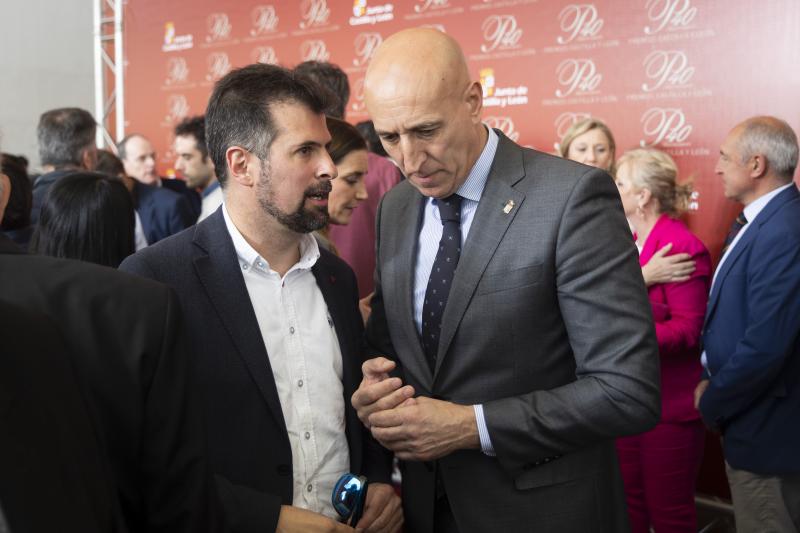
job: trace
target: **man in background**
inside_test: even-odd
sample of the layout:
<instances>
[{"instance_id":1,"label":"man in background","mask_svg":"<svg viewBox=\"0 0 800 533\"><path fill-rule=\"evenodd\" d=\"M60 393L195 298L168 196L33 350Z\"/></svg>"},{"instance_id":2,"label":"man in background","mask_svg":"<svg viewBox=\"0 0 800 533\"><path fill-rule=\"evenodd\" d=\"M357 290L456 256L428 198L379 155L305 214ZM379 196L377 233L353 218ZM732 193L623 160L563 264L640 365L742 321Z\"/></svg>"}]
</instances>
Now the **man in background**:
<instances>
[{"instance_id":1,"label":"man in background","mask_svg":"<svg viewBox=\"0 0 800 533\"><path fill-rule=\"evenodd\" d=\"M176 126L174 132L175 136L174 147L176 155L175 169L179 171L185 179L187 187L200 192L202 199L202 207L198 222L211 214L221 205L223 200L222 191L216 176L213 161L209 158L205 137L205 119L203 115L186 118Z\"/></svg>"},{"instance_id":2,"label":"man in background","mask_svg":"<svg viewBox=\"0 0 800 533\"><path fill-rule=\"evenodd\" d=\"M96 122L88 111L78 108L58 108L44 112L41 116L37 128L39 155L44 173L34 181L31 217L31 223L35 225L38 221L43 200L50 187L58 180L76 170L93 170L96 159L96 149L95 144Z\"/></svg>"},{"instance_id":3,"label":"man in background","mask_svg":"<svg viewBox=\"0 0 800 533\"><path fill-rule=\"evenodd\" d=\"M728 477L733 501L737 531L744 533L768 531L800 531L800 426L797 422L800 411L800 195L793 179L798 160L798 141L795 133L785 121L768 116L747 119L730 132L721 147L716 172L722 180L726 197L742 204L744 208L733 224L724 245L723 254L713 279L703 334L704 376L696 391L695 402L708 426L721 433Z\"/></svg>"},{"instance_id":4,"label":"man in background","mask_svg":"<svg viewBox=\"0 0 800 533\"><path fill-rule=\"evenodd\" d=\"M135 180L132 193L136 202L136 210L140 217L148 244L153 244L194 224L200 212L199 195L194 191L188 190L183 180L163 180L156 174L155 159L155 152L147 139L137 134L130 134L117 144L118 155L124 166L125 174ZM193 207L193 201L194 197L197 205ZM175 186L178 191L170 188Z\"/></svg>"}]
</instances>

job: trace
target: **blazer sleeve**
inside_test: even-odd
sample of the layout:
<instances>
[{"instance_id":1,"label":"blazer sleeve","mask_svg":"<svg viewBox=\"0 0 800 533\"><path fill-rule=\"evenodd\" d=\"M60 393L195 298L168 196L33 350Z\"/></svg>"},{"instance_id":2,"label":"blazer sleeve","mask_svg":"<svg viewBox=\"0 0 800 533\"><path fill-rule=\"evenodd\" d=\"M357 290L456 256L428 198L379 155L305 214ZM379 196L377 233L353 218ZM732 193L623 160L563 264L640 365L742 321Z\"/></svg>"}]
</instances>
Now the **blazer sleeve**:
<instances>
[{"instance_id":1,"label":"blazer sleeve","mask_svg":"<svg viewBox=\"0 0 800 533\"><path fill-rule=\"evenodd\" d=\"M620 436L644 432L656 424L660 416L659 373L658 353L651 312L636 253L613 180L604 172L592 168L576 182L566 203L557 234L555 257L555 281L559 306L576 366L576 381L550 390L539 390L484 403L484 413L491 440L501 466L515 476L543 459L577 450Z\"/></svg>"},{"instance_id":2,"label":"blazer sleeve","mask_svg":"<svg viewBox=\"0 0 800 533\"><path fill-rule=\"evenodd\" d=\"M669 283L662 285L668 310L668 317L664 320L656 319L655 326L659 349L661 357L684 354L697 348L699 343L707 305L711 266L709 253L704 248L691 255L696 264L696 268L689 280L678 283Z\"/></svg>"},{"instance_id":3,"label":"blazer sleeve","mask_svg":"<svg viewBox=\"0 0 800 533\"><path fill-rule=\"evenodd\" d=\"M723 429L726 423L748 408L757 398L774 386L800 333L800 244L796 236L776 231L769 232L765 226L753 245L746 274L747 278L747 326L735 348L725 364L711 376L709 385L702 397L699 406L702 416L709 426ZM731 332L738 336L742 332Z\"/></svg>"},{"instance_id":4,"label":"blazer sleeve","mask_svg":"<svg viewBox=\"0 0 800 533\"><path fill-rule=\"evenodd\" d=\"M144 400L145 419L142 452L144 493L149 520L148 531L194 532L223 530L222 512L206 457L204 430L201 412L193 397L194 388L191 382L190 362L178 299L172 290L165 288L163 300L157 308L152 309L154 318L160 316L158 327L152 330L160 332L160 351L155 358L142 360L142 384L146 389Z\"/></svg>"}]
</instances>

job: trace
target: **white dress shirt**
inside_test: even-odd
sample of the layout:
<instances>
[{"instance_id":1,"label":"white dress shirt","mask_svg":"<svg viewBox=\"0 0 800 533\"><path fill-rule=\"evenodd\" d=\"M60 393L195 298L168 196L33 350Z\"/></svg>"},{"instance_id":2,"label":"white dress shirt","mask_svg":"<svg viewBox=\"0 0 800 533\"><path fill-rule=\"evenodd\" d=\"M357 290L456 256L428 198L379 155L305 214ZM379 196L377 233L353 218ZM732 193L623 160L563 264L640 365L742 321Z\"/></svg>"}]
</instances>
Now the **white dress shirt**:
<instances>
[{"instance_id":1,"label":"white dress shirt","mask_svg":"<svg viewBox=\"0 0 800 533\"><path fill-rule=\"evenodd\" d=\"M726 260L730 254L747 230L755 220L758 215L774 197L790 187L795 186L794 181L784 186L778 188L754 200L743 209L744 215L747 222L738 232L722 257L714 273L709 294L713 291L717 276ZM701 363L708 372L707 355L704 350L701 355Z\"/></svg>"},{"instance_id":2,"label":"white dress shirt","mask_svg":"<svg viewBox=\"0 0 800 533\"><path fill-rule=\"evenodd\" d=\"M429 198L425 204L423 224L418 237L418 252L415 268L414 297L414 318L418 333L421 333L422 323L422 312L427 285L442 235L443 229L436 198ZM461 205L461 232L462 250L466 242L477 207L485 187L498 144L498 135L488 127L488 138L484 148L465 181L456 193L463 198ZM495 455L483 414L483 406L479 404L474 407L482 451L488 455Z\"/></svg>"},{"instance_id":3,"label":"white dress shirt","mask_svg":"<svg viewBox=\"0 0 800 533\"><path fill-rule=\"evenodd\" d=\"M331 503L332 490L338 478L349 470L349 451L345 431L345 411L342 380L343 368L342 357L332 318L311 270L320 255L316 240L310 235L303 235L300 244L301 259L282 277L250 246L235 226L223 204L224 219L235 248L246 286L268 354L291 446L293 473L293 505L332 517L338 517ZM263 454L271 454L272 450L264 449Z\"/></svg>"},{"instance_id":4,"label":"white dress shirt","mask_svg":"<svg viewBox=\"0 0 800 533\"><path fill-rule=\"evenodd\" d=\"M138 251L148 246L148 242L144 233L142 222L138 212L134 211L135 217L135 229L134 233L135 241L135 251Z\"/></svg>"},{"instance_id":5,"label":"white dress shirt","mask_svg":"<svg viewBox=\"0 0 800 533\"><path fill-rule=\"evenodd\" d=\"M198 222L206 218L217 210L219 206L223 203L223 193L220 185L218 181L215 181L204 190L202 196L201 212L198 218Z\"/></svg>"}]
</instances>

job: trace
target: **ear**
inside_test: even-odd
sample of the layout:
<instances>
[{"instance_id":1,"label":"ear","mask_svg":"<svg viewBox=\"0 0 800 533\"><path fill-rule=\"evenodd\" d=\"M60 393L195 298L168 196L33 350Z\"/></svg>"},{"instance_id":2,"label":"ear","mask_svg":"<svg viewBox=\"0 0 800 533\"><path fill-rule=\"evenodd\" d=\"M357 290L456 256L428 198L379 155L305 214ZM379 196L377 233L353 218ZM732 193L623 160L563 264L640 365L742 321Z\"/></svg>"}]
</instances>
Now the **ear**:
<instances>
[{"instance_id":1,"label":"ear","mask_svg":"<svg viewBox=\"0 0 800 533\"><path fill-rule=\"evenodd\" d=\"M638 207L644 207L648 205L652 199L652 191L646 188L643 188L638 191L639 200L638 203Z\"/></svg>"},{"instance_id":2,"label":"ear","mask_svg":"<svg viewBox=\"0 0 800 533\"><path fill-rule=\"evenodd\" d=\"M768 162L765 156L761 154L757 154L752 156L747 163L750 173L750 177L755 179L763 177L766 174Z\"/></svg>"},{"instance_id":3,"label":"ear","mask_svg":"<svg viewBox=\"0 0 800 533\"><path fill-rule=\"evenodd\" d=\"M479 81L475 81L470 84L465 93L465 101L469 107L472 122L476 124L481 122L482 109L483 105L483 94L482 87Z\"/></svg>"},{"instance_id":4,"label":"ear","mask_svg":"<svg viewBox=\"0 0 800 533\"><path fill-rule=\"evenodd\" d=\"M231 146L226 151L226 158L228 177L231 182L235 182L246 187L251 187L255 184L257 175L254 166L258 158L253 154L244 148L236 146Z\"/></svg>"},{"instance_id":5,"label":"ear","mask_svg":"<svg viewBox=\"0 0 800 533\"><path fill-rule=\"evenodd\" d=\"M81 154L81 164L83 168L90 171L94 170L97 164L97 148L93 146L84 149Z\"/></svg>"},{"instance_id":6,"label":"ear","mask_svg":"<svg viewBox=\"0 0 800 533\"><path fill-rule=\"evenodd\" d=\"M0 222L2 222L4 212L9 200L11 192L11 185L10 180L7 175L0 172Z\"/></svg>"}]
</instances>

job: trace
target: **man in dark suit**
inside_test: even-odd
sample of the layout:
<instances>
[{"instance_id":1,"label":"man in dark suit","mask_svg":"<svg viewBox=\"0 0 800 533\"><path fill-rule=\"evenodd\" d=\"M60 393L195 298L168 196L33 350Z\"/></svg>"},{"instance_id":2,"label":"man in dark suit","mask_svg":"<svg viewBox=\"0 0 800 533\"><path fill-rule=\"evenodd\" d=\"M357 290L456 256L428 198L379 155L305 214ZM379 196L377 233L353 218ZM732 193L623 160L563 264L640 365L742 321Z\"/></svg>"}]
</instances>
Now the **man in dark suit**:
<instances>
[{"instance_id":1,"label":"man in dark suit","mask_svg":"<svg viewBox=\"0 0 800 533\"><path fill-rule=\"evenodd\" d=\"M0 357L0 425L2 432L0 449L0 506L11 531L48 533L53 531L76 532L114 532L117 518L112 484L104 454L97 441L83 398L58 329L46 316L0 301L0 338L3 342ZM7 531L0 524L0 531Z\"/></svg>"},{"instance_id":2,"label":"man in dark suit","mask_svg":"<svg viewBox=\"0 0 800 533\"><path fill-rule=\"evenodd\" d=\"M310 233L328 223L327 198L336 169L324 147L330 142L321 103L311 86L280 67L258 64L233 71L216 83L206 111L206 140L225 199L223 206L194 227L129 257L120 268L169 284L176 289L192 333L194 362L205 406L211 460L228 518L237 531L350 531L336 520L330 501L334 482L349 470L372 479L361 526L371 531L397 531L402 519L399 501L389 484L390 456L364 431L348 401L359 382L362 359L362 331L354 275L345 263L319 247Z\"/></svg>"},{"instance_id":3,"label":"man in dark suit","mask_svg":"<svg viewBox=\"0 0 800 533\"><path fill-rule=\"evenodd\" d=\"M156 153L150 141L140 134L133 133L126 136L117 143L117 152L124 165L126 174L144 185L166 188L178 194L186 199L195 222L201 211L201 198L199 193L194 189L188 187L186 181L174 178L163 178L158 175L156 167Z\"/></svg>"},{"instance_id":4,"label":"man in dark suit","mask_svg":"<svg viewBox=\"0 0 800 533\"><path fill-rule=\"evenodd\" d=\"M365 81L366 103L384 147L408 179L386 194L377 217L376 291L366 337L373 353L385 356L364 363L364 379L352 401L374 436L402 460L405 519L413 532L555 531L562 532L617 532L629 529L613 438L650 429L659 419L658 356L650 310L636 254L612 179L605 172L521 147L481 123L482 95L480 83L471 81L463 54L453 38L432 29L409 29L383 42L371 63Z\"/></svg>"},{"instance_id":5,"label":"man in dark suit","mask_svg":"<svg viewBox=\"0 0 800 533\"><path fill-rule=\"evenodd\" d=\"M793 179L798 160L798 143L796 135L787 123L774 117L753 117L736 126L722 145L716 172L723 180L725 196L745 206L732 226L713 280L703 334L705 372L694 396L708 427L721 431L738 532L800 531L800 426L797 422L800 411L800 195Z\"/></svg>"},{"instance_id":6,"label":"man in dark suit","mask_svg":"<svg viewBox=\"0 0 800 533\"><path fill-rule=\"evenodd\" d=\"M34 180L32 196L31 224L37 224L41 207L48 190L58 180L76 170L93 170L96 160L96 151L95 140L96 124L92 116L88 111L78 108L60 108L47 111L41 115L37 128L37 136L40 160L44 173Z\"/></svg>"},{"instance_id":7,"label":"man in dark suit","mask_svg":"<svg viewBox=\"0 0 800 533\"><path fill-rule=\"evenodd\" d=\"M132 193L137 212L141 220L145 238L148 244L153 244L169 236L173 235L195 224L200 213L200 197L196 191L187 189L185 181L174 179L161 179L156 172L155 152L147 139L138 134L131 134L122 139L117 145L118 155L123 164L126 176L133 179L134 183Z\"/></svg>"},{"instance_id":8,"label":"man in dark suit","mask_svg":"<svg viewBox=\"0 0 800 533\"><path fill-rule=\"evenodd\" d=\"M191 398L189 384L190 364L184 344L181 318L175 294L162 285L88 263L22 254L9 240L0 234L0 301L49 318L63 339L63 347L82 390L98 444L108 462L106 469L114 491L108 493L128 531L221 531L221 513L206 458L203 428L198 408ZM33 355L39 350L41 337L50 337L46 330L33 332L18 328L16 340L7 344L24 351L28 345ZM52 464L54 479L60 470L70 470L66 456L42 459L43 464ZM95 508L102 525L106 523L104 498L97 497ZM76 436L83 432L81 419L74 420ZM64 503L83 496L71 493L64 496ZM42 506L38 512L52 514L54 508ZM52 530L72 530L69 522ZM64 491L84 489L64 484ZM76 464L84 464L82 456L75 455ZM2 356L8 355L4 336ZM43 486L42 495L52 490ZM0 505L11 516L3 501ZM54 367L46 372L59 372Z\"/></svg>"}]
</instances>

